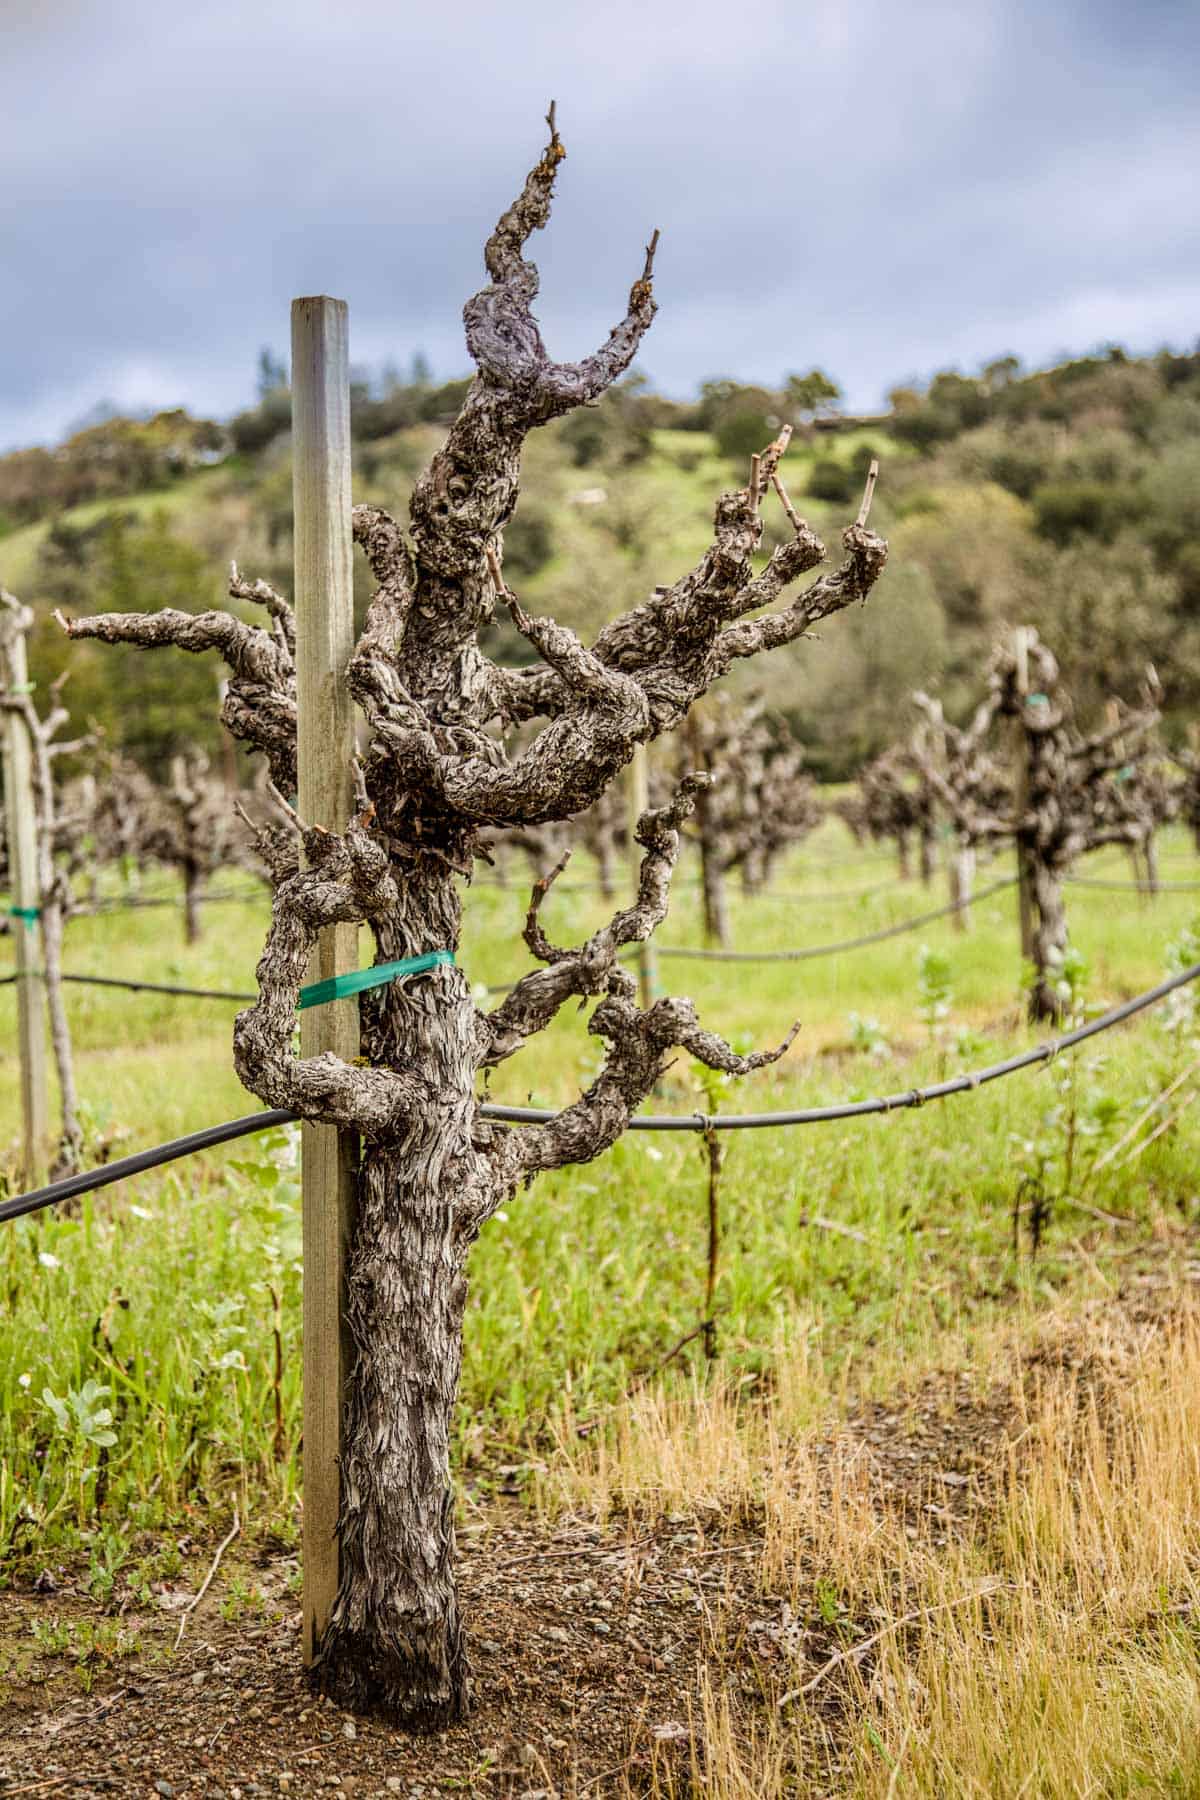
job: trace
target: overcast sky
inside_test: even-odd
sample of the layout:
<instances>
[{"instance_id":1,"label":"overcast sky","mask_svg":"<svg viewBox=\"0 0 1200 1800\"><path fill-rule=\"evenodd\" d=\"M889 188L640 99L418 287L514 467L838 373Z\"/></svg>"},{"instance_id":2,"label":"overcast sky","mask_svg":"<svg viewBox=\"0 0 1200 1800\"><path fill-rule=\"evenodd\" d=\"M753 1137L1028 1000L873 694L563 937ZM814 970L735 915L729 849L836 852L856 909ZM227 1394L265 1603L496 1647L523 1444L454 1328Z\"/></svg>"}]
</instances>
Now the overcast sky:
<instances>
[{"instance_id":1,"label":"overcast sky","mask_svg":"<svg viewBox=\"0 0 1200 1800\"><path fill-rule=\"evenodd\" d=\"M532 249L543 275L539 314L555 355L584 353L620 314L651 226L664 232L655 281L661 310L639 364L661 389L682 395L713 374L768 381L817 363L840 381L854 405L872 406L897 382L1013 352L1032 363L1115 339L1135 349L1192 345L1200 331L1200 109L1196 106L1200 9L1196 4L882 0L588 0L237 0L185 5L158 0L0 0L0 225L0 448L52 439L99 401L226 414L250 401L259 346L286 347L290 297L324 290L349 300L355 360L375 365L424 351L439 377L464 372L461 303L482 282L482 240L542 147L545 103L555 96L566 150L554 220Z\"/></svg>"}]
</instances>

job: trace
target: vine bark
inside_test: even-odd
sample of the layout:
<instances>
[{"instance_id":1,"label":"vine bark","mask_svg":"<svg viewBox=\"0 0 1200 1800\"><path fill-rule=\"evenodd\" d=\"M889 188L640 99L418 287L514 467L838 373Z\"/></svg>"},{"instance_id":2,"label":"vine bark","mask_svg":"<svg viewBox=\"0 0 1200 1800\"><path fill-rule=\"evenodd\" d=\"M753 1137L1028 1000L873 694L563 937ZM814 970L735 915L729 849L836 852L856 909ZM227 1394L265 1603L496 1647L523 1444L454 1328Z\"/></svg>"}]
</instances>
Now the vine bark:
<instances>
[{"instance_id":1,"label":"vine bark","mask_svg":"<svg viewBox=\"0 0 1200 1800\"><path fill-rule=\"evenodd\" d=\"M826 557L820 539L786 502L793 534L756 570L764 499L778 479L788 430L753 460L748 484L718 499L712 543L692 570L602 627L589 646L554 619L529 617L503 579L503 531L518 499L521 445L530 430L598 397L628 367L653 316L654 234L622 319L599 350L575 365L551 361L532 313L538 273L521 251L546 220L563 149L551 109L548 145L484 248L490 283L465 306L466 339L477 372L449 436L413 489L408 532L380 508L355 507L353 528L377 582L346 680L366 722L358 815L341 836L308 829L282 798L295 790L294 631L289 603L266 584L233 576L233 599L266 610L265 626L228 612L107 615L71 621L71 636L220 653L230 670L221 714L232 732L268 758L280 815L258 838L273 881L273 918L258 970L259 1000L236 1020L233 1057L241 1080L266 1103L361 1134L360 1203L350 1276L350 1323L355 1346L340 1534L343 1576L317 1673L321 1686L347 1703L418 1726L442 1725L466 1710L470 1681L454 1580L453 1503L448 1456L470 1245L489 1218L538 1172L597 1157L619 1138L677 1048L728 1074L747 1074L788 1048L741 1057L700 1025L690 1000L665 997L642 1009L619 951L646 939L665 915L681 827L703 783L687 775L668 802L641 815L636 832L642 855L637 898L579 947L556 948L539 918L556 870L536 886L524 938L539 962L490 1013L475 1009L465 975L446 964L363 998L361 1063L294 1053L295 1005L315 934L340 919L370 925L379 962L458 947L461 891L490 834L527 830L576 816L597 802L640 744L671 728L736 661L798 641L821 619L868 595L884 566L887 544L868 529L867 500L843 535L844 560L790 599L785 591ZM596 1000L587 1028L605 1047L595 1081L549 1123L511 1131L480 1118L476 1082L549 1025L566 1001ZM539 659L524 669L501 668L482 653L477 636L502 604Z\"/></svg>"}]
</instances>

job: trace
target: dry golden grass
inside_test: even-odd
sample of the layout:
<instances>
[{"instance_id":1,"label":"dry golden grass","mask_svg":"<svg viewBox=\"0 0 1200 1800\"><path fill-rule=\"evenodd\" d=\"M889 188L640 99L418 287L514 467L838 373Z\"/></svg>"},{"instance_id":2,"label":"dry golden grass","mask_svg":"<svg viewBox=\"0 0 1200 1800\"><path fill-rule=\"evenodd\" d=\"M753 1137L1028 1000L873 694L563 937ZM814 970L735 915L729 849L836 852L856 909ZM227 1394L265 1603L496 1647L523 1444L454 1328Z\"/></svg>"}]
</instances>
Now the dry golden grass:
<instances>
[{"instance_id":1,"label":"dry golden grass","mask_svg":"<svg viewBox=\"0 0 1200 1800\"><path fill-rule=\"evenodd\" d=\"M691 1768L663 1757L656 1781L661 1796L697 1792L727 1800L787 1795L1027 1797L1048 1800L1140 1794L1200 1796L1200 1310L1189 1307L1138 1322L1115 1306L1056 1332L1023 1359L1012 1346L993 1397L1004 1425L999 1450L954 1518L930 1472L890 1463L887 1445L871 1444L829 1404L824 1425L789 1426L814 1403L798 1399L805 1361L780 1358L778 1384L769 1402L714 1384L668 1400L653 1390L636 1395L604 1432L565 1439L545 1479L544 1501L555 1508L699 1515L711 1535L752 1523L759 1534L758 1592L795 1622L787 1656L752 1694L733 1604L709 1622L713 1637L700 1687Z\"/></svg>"}]
</instances>

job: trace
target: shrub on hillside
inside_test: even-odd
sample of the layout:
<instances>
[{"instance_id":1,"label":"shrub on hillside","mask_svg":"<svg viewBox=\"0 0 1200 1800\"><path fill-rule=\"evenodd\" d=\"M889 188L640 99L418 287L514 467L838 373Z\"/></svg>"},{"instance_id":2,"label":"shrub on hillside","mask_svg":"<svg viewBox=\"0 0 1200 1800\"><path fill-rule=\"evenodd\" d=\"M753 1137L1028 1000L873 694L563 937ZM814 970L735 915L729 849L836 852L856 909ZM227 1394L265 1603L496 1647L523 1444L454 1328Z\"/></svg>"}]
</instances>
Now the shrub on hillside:
<instances>
[{"instance_id":1,"label":"shrub on hillside","mask_svg":"<svg viewBox=\"0 0 1200 1800\"><path fill-rule=\"evenodd\" d=\"M844 503L852 497L858 484L858 479L855 469L832 458L819 458L813 464L808 476L807 491L812 497L834 504Z\"/></svg>"},{"instance_id":2,"label":"shrub on hillside","mask_svg":"<svg viewBox=\"0 0 1200 1800\"><path fill-rule=\"evenodd\" d=\"M720 418L714 433L718 451L724 457L736 463L748 462L751 456L763 450L773 437L778 427L778 419L756 410L736 410Z\"/></svg>"},{"instance_id":3,"label":"shrub on hillside","mask_svg":"<svg viewBox=\"0 0 1200 1800\"><path fill-rule=\"evenodd\" d=\"M1037 489L1032 498L1035 526L1039 534L1060 547L1082 537L1092 537L1110 544L1120 531L1142 514L1143 506L1136 489L1116 486L1096 480L1064 480L1045 484Z\"/></svg>"}]
</instances>

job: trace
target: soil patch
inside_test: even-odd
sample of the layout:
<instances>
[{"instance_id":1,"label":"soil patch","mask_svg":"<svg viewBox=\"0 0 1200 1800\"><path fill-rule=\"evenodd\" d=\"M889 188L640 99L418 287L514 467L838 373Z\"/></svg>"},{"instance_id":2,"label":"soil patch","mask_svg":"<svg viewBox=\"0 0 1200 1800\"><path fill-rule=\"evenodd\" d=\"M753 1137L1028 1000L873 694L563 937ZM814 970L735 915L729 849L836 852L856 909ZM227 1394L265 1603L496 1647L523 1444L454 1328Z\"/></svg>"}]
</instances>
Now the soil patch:
<instances>
[{"instance_id":1,"label":"soil patch","mask_svg":"<svg viewBox=\"0 0 1200 1800\"><path fill-rule=\"evenodd\" d=\"M233 1545L174 1651L181 1616L207 1575L217 1542L187 1547L182 1571L148 1595L116 1588L107 1607L87 1591L83 1569L35 1567L0 1595L0 1800L7 1796L146 1796L150 1800L262 1800L263 1796L339 1793L364 1799L388 1795L601 1796L643 1792L666 1763L687 1786L703 1668L713 1670L737 1711L751 1716L783 1682L801 1682L847 1642L845 1620L836 1631L819 1614L799 1619L761 1586L759 1532L718 1516L669 1518L607 1531L576 1522L550 1531L518 1512L497 1513L461 1532L461 1577L477 1702L469 1722L436 1738L417 1739L314 1699L300 1669L295 1557ZM961 1372L930 1376L901 1407L865 1406L828 1448L843 1457L848 1443L865 1453L879 1501L922 1517L935 1539L987 1503L1022 1420L1011 1366L983 1393ZM1096 1387L1111 1373L1114 1336L1135 1355L1138 1341L1167 1321L1199 1270L1190 1263L1173 1278L1133 1271L1123 1291L1030 1349L1019 1364L1028 1383L1069 1367Z\"/></svg>"}]
</instances>

